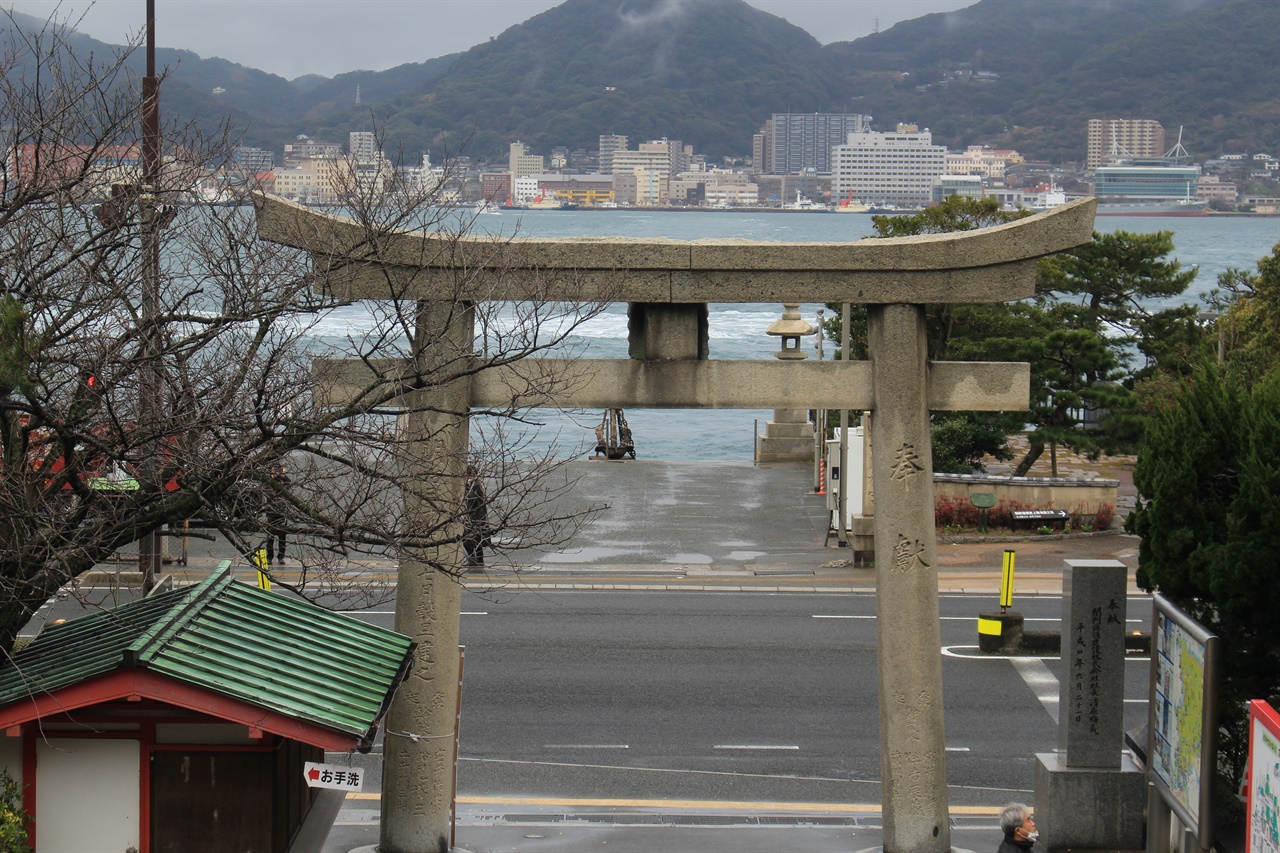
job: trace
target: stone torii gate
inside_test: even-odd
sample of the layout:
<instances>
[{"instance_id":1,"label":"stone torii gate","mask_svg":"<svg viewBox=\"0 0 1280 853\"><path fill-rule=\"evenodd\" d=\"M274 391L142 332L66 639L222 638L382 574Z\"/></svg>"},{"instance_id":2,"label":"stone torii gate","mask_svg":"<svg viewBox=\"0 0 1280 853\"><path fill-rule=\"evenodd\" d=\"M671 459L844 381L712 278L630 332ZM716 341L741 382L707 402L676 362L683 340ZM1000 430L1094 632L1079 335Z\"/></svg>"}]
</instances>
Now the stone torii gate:
<instances>
[{"instance_id":1,"label":"stone torii gate","mask_svg":"<svg viewBox=\"0 0 1280 853\"><path fill-rule=\"evenodd\" d=\"M492 239L416 233L395 235L374 264L358 248L366 236L359 225L272 197L260 197L257 210L261 238L310 251L329 291L359 298L390 298L392 282L401 298L420 300L417 352L447 339L455 356L474 357L471 302L529 299L521 278L559 270L573 283L538 295L543 300L611 299L630 303L630 359L528 359L501 368L481 369L440 389L412 393L432 396L430 410L410 415L408 434L446 441L451 459L465 458L467 406L504 406L531 376L557 376L564 393L538 404L576 408L812 408L874 411L873 450L880 740L885 851L892 853L939 853L950 851L929 410L1026 410L1030 368L1024 364L927 361L925 304L1009 301L1033 296L1035 259L1089 242L1096 203L1086 199L1012 223L969 232L837 243L601 238L517 239L498 252ZM424 656L395 698L387 729L418 735L386 739L381 845L382 853L420 853L448 849L453 718L457 697L457 637L460 595L457 581L428 569L425 555L405 554L401 560L395 628L416 638ZM708 361L707 306L709 302L864 303L869 309L870 362ZM368 378L369 364L330 362L323 366L338 398ZM458 279L453 271L501 269L501 276ZM461 508L461 476L440 487ZM460 562L452 552L433 555L446 565Z\"/></svg>"}]
</instances>

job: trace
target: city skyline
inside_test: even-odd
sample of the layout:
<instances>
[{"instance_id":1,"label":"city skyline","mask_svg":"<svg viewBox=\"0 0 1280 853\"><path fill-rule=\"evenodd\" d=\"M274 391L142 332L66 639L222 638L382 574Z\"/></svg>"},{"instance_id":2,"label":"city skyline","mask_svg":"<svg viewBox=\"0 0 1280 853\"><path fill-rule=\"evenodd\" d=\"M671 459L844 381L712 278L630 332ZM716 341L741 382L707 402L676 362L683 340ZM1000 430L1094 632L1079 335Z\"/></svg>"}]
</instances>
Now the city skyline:
<instances>
[{"instance_id":1,"label":"city skyline","mask_svg":"<svg viewBox=\"0 0 1280 853\"><path fill-rule=\"evenodd\" d=\"M192 0L157 6L157 46L193 51L205 59L217 57L291 79L308 74L334 75L359 70L379 71L465 50L564 2L554 0L367 0L358 5L332 0ZM806 30L823 43L856 39L904 20L971 6L978 0L749 0L749 4ZM145 21L145 0L0 0L1 7L45 19L53 15L72 24L79 32L109 44L122 44L142 29ZM699 0L661 0L673 10Z\"/></svg>"}]
</instances>

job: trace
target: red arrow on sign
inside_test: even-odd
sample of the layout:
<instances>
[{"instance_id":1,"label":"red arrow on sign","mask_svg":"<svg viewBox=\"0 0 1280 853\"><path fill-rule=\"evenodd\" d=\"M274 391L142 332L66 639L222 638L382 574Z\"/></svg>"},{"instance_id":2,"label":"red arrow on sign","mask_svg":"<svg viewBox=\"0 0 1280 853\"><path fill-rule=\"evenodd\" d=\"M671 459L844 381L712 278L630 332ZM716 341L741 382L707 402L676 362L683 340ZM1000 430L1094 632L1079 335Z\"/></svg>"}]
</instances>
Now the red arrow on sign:
<instances>
[{"instance_id":1,"label":"red arrow on sign","mask_svg":"<svg viewBox=\"0 0 1280 853\"><path fill-rule=\"evenodd\" d=\"M310 780L315 781L320 778L320 773L318 769L313 767L308 771L307 775Z\"/></svg>"}]
</instances>

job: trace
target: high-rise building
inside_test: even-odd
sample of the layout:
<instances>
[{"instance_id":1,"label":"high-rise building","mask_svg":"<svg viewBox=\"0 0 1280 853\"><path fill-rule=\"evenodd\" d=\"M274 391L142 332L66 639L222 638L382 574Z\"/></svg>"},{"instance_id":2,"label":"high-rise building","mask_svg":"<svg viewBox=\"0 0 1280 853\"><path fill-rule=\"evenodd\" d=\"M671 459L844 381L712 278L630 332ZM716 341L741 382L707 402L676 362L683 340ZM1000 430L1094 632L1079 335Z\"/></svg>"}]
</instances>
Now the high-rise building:
<instances>
[{"instance_id":1,"label":"high-rise building","mask_svg":"<svg viewBox=\"0 0 1280 853\"><path fill-rule=\"evenodd\" d=\"M1132 157L1161 157L1165 151L1165 135L1163 127L1158 121L1146 119L1090 119L1087 126L1087 154L1086 169L1092 170L1120 159Z\"/></svg>"},{"instance_id":2,"label":"high-rise building","mask_svg":"<svg viewBox=\"0 0 1280 853\"><path fill-rule=\"evenodd\" d=\"M849 133L846 144L835 146L833 155L832 195L842 199L849 197L870 204L887 204L906 207L924 207L931 203L934 181L945 173L946 147L932 144L931 133L927 130L917 133Z\"/></svg>"},{"instance_id":3,"label":"high-rise building","mask_svg":"<svg viewBox=\"0 0 1280 853\"><path fill-rule=\"evenodd\" d=\"M615 152L627 149L628 137L624 135L607 134L599 136L598 160L599 172L603 174L613 174L613 159Z\"/></svg>"},{"instance_id":4,"label":"high-rise building","mask_svg":"<svg viewBox=\"0 0 1280 853\"><path fill-rule=\"evenodd\" d=\"M762 146L765 163L755 170L758 174L795 175L809 173L828 175L833 172L832 148L845 144L848 134L869 132L871 116L856 114L802 113L774 114L763 130Z\"/></svg>"},{"instance_id":5,"label":"high-rise building","mask_svg":"<svg viewBox=\"0 0 1280 853\"><path fill-rule=\"evenodd\" d=\"M233 150L232 157L233 162L240 171L247 174L253 174L271 171L274 167L274 155L272 151L255 147L239 146Z\"/></svg>"},{"instance_id":6,"label":"high-rise building","mask_svg":"<svg viewBox=\"0 0 1280 853\"><path fill-rule=\"evenodd\" d=\"M773 123L771 119L766 121L761 131L753 135L752 142L752 166L751 173L757 175L772 174L770 159L770 148L773 130Z\"/></svg>"},{"instance_id":7,"label":"high-rise building","mask_svg":"<svg viewBox=\"0 0 1280 853\"><path fill-rule=\"evenodd\" d=\"M511 144L509 158L509 170L513 183L519 179L526 176L543 173L546 169L545 159L540 155L530 154L522 143L518 141Z\"/></svg>"},{"instance_id":8,"label":"high-rise building","mask_svg":"<svg viewBox=\"0 0 1280 853\"><path fill-rule=\"evenodd\" d=\"M618 150L613 153L613 176L635 176L635 198L630 200L637 205L656 205L665 203L668 199L673 147L669 139L640 143L637 150Z\"/></svg>"},{"instance_id":9,"label":"high-rise building","mask_svg":"<svg viewBox=\"0 0 1280 853\"><path fill-rule=\"evenodd\" d=\"M378 147L376 133L365 131L349 132L349 141L348 150L349 156L358 163L365 164L371 164L381 160L381 153Z\"/></svg>"}]
</instances>

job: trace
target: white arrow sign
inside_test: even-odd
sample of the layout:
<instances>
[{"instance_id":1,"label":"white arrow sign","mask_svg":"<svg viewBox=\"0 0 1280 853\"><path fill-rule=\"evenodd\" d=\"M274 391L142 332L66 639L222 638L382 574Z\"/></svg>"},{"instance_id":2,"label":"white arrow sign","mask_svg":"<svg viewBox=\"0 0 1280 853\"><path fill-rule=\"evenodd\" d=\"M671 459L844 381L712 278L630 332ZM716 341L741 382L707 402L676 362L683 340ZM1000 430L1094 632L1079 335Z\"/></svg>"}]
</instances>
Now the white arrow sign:
<instances>
[{"instance_id":1,"label":"white arrow sign","mask_svg":"<svg viewBox=\"0 0 1280 853\"><path fill-rule=\"evenodd\" d=\"M354 792L362 791L364 772L363 768L340 765L306 762L304 766L304 774L308 787L336 789Z\"/></svg>"}]
</instances>

